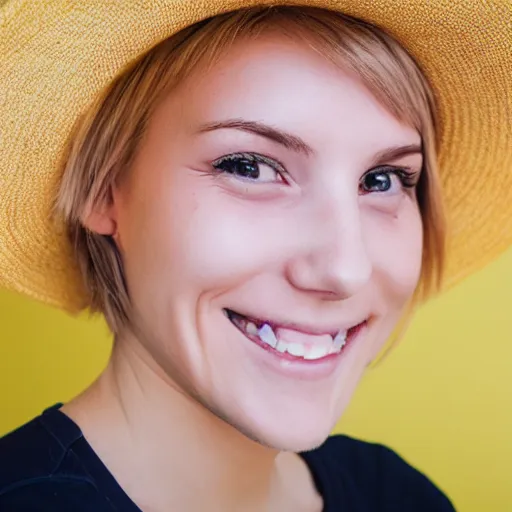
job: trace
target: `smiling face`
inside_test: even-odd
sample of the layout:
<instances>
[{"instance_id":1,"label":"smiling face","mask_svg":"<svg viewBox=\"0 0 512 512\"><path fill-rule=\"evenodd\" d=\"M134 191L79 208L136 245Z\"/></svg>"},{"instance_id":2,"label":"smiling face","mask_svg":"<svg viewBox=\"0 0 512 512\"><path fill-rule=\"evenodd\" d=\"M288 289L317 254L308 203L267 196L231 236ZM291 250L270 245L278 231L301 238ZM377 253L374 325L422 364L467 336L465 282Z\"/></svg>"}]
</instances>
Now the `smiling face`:
<instances>
[{"instance_id":1,"label":"smiling face","mask_svg":"<svg viewBox=\"0 0 512 512\"><path fill-rule=\"evenodd\" d=\"M130 173L114 192L113 207L89 223L99 232L115 224L131 300L143 322L146 335L137 341L169 378L224 420L263 444L294 451L309 449L323 441L340 417L367 365L386 341L416 287L420 273L422 246L422 225L414 187L422 167L419 133L395 119L355 77L342 71L305 46L270 32L251 41L238 41L211 70L197 69L155 111Z\"/></svg>"}]
</instances>

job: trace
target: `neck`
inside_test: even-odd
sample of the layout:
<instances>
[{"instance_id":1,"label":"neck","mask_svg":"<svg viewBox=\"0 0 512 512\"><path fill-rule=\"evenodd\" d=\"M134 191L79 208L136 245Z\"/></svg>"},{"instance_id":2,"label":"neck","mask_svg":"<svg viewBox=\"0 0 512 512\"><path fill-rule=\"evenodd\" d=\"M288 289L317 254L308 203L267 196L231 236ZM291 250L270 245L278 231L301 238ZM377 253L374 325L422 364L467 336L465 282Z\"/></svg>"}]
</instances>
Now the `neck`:
<instances>
[{"instance_id":1,"label":"neck","mask_svg":"<svg viewBox=\"0 0 512 512\"><path fill-rule=\"evenodd\" d=\"M63 411L75 420L82 429L87 440L132 500L143 510L269 510L269 502L280 502L279 495L284 487L277 461L278 452L250 440L179 389L168 377L130 344L123 341L115 344L109 365L99 379L82 395L66 406Z\"/></svg>"}]
</instances>

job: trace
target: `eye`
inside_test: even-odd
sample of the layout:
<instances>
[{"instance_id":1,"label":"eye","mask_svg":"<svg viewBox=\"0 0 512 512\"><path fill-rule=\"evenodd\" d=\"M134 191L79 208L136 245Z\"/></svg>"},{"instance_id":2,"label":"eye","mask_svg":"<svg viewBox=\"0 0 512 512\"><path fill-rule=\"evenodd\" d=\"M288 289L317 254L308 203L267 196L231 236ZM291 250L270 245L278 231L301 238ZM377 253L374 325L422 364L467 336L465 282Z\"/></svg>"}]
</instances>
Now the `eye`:
<instances>
[{"instance_id":1,"label":"eye","mask_svg":"<svg viewBox=\"0 0 512 512\"><path fill-rule=\"evenodd\" d=\"M247 181L252 181L260 183L284 182L284 176L286 172L282 165L270 158L254 153L236 153L224 156L212 162L212 166L221 173L226 173Z\"/></svg>"},{"instance_id":2,"label":"eye","mask_svg":"<svg viewBox=\"0 0 512 512\"><path fill-rule=\"evenodd\" d=\"M370 171L364 175L360 184L360 189L362 194L375 193L387 193L391 195L398 193L407 188L411 188L415 187L418 181L417 176L420 172L413 172L407 169L390 167L381 167Z\"/></svg>"}]
</instances>

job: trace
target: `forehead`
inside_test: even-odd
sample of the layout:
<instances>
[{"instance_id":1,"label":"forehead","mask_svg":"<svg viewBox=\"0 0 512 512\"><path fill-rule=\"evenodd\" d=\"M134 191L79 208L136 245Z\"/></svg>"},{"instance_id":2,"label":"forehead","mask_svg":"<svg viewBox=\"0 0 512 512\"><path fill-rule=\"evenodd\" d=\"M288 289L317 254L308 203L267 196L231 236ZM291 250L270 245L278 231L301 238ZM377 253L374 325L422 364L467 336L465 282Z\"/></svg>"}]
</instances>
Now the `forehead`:
<instances>
[{"instance_id":1,"label":"forehead","mask_svg":"<svg viewBox=\"0 0 512 512\"><path fill-rule=\"evenodd\" d=\"M210 66L201 65L185 80L168 101L180 110L190 126L227 119L240 118L261 121L293 133L298 133L313 144L315 140L328 141L342 137L350 145L358 141L367 144L381 146L416 143L421 139L416 130L395 118L371 93L358 76L334 64L302 42L289 37L271 33L265 33L252 40L240 39L222 53L216 63Z\"/></svg>"}]
</instances>

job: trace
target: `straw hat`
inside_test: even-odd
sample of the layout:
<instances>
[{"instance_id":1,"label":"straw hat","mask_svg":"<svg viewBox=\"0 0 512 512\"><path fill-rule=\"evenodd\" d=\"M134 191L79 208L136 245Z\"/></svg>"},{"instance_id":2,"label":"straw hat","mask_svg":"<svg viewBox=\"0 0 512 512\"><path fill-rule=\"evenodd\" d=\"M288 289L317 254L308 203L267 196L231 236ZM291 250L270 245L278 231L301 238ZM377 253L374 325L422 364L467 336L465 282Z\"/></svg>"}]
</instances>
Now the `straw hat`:
<instances>
[{"instance_id":1,"label":"straw hat","mask_svg":"<svg viewBox=\"0 0 512 512\"><path fill-rule=\"evenodd\" d=\"M279 2L267 0L124 0L119 2L55 0L0 0L0 285L73 312L87 305L81 281L62 225L51 219L51 207L59 182L58 163L75 120L104 86L128 63L156 44L182 28L203 18L241 7ZM512 0L302 0L293 3L335 9L380 26L397 39L417 60L432 83L440 106L441 139L440 162L450 230L445 287L451 286L495 257L512 244Z\"/></svg>"}]
</instances>

